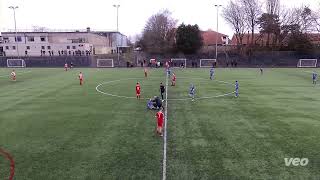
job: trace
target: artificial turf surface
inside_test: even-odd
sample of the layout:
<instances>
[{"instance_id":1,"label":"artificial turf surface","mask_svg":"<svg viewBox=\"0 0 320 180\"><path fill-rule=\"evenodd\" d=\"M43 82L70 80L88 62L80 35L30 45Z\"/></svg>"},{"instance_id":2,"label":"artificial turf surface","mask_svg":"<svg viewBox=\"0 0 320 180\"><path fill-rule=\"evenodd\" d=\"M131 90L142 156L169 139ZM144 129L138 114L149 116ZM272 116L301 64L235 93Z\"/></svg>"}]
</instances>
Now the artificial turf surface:
<instances>
[{"instance_id":1,"label":"artificial turf surface","mask_svg":"<svg viewBox=\"0 0 320 180\"><path fill-rule=\"evenodd\" d=\"M154 135L155 123L155 111L146 110L146 99L135 100L135 82L141 82L143 99L159 94L159 82L165 82L165 75L163 69L151 70L147 79L143 78L143 69L75 69L65 72L61 69L17 69L17 82L9 81L10 69L0 69L0 147L11 153L15 161L15 180L98 179L162 179L163 140ZM167 179L320 179L320 117L319 113L320 97L320 87L312 85L310 69L265 69L265 73L261 76L258 69L216 69L216 80L210 81L208 77L209 69L176 69L177 86L168 88L168 124ZM286 166L284 158L309 158L308 166ZM0 155L0 180L8 176L10 165L4 157ZM196 85L196 97L212 97L191 102L188 98L188 89L191 82ZM234 80L240 80L240 97L236 98L231 95L220 96L234 91ZM84 86L80 87L77 78L79 71L84 72L85 82ZM99 86L100 91L116 95L113 97L96 92L96 85L110 81L115 81ZM120 98L115 96L123 96L131 98Z\"/></svg>"}]
</instances>

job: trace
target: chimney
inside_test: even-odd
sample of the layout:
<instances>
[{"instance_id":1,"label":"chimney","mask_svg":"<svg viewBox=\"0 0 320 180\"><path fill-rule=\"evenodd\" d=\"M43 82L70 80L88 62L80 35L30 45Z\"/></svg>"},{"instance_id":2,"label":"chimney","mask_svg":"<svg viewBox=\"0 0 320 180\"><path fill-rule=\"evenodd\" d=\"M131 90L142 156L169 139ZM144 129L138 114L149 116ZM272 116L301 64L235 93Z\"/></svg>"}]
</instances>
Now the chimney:
<instances>
[{"instance_id":1,"label":"chimney","mask_svg":"<svg viewBox=\"0 0 320 180\"><path fill-rule=\"evenodd\" d=\"M91 27L88 27L86 28L88 33L91 31L90 28Z\"/></svg>"}]
</instances>

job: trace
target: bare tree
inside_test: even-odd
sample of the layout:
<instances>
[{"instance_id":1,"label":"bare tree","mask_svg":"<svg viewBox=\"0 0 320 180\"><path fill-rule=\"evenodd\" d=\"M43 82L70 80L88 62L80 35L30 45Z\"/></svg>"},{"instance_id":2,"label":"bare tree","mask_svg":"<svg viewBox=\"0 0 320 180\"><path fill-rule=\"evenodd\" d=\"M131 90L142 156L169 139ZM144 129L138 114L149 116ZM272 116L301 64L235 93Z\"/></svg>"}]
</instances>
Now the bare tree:
<instances>
[{"instance_id":1,"label":"bare tree","mask_svg":"<svg viewBox=\"0 0 320 180\"><path fill-rule=\"evenodd\" d=\"M177 21L171 17L171 13L167 10L158 13L150 17L147 22L145 26L144 30L142 34L142 40L143 48L149 52L154 53L164 53L168 51L174 47L174 29L176 26Z\"/></svg>"},{"instance_id":2,"label":"bare tree","mask_svg":"<svg viewBox=\"0 0 320 180\"><path fill-rule=\"evenodd\" d=\"M237 42L238 47L241 47L239 46L243 44L242 43L246 28L244 10L243 6L239 2L235 2L231 0L227 6L223 9L223 16L226 21L230 24L235 31L235 35Z\"/></svg>"},{"instance_id":3,"label":"bare tree","mask_svg":"<svg viewBox=\"0 0 320 180\"><path fill-rule=\"evenodd\" d=\"M279 15L280 11L280 0L266 0L266 9L268 14L277 15Z\"/></svg>"},{"instance_id":4,"label":"bare tree","mask_svg":"<svg viewBox=\"0 0 320 180\"><path fill-rule=\"evenodd\" d=\"M259 0L241 0L243 7L244 7L245 17L246 22L251 31L251 43L253 46L254 42L254 33L257 27L257 23L258 19L262 13L262 6Z\"/></svg>"},{"instance_id":5,"label":"bare tree","mask_svg":"<svg viewBox=\"0 0 320 180\"><path fill-rule=\"evenodd\" d=\"M316 14L307 6L302 6L300 7L289 10L288 19L288 24L294 25L298 25L302 33L314 32L316 30L314 26L315 24L315 20L318 19Z\"/></svg>"}]
</instances>

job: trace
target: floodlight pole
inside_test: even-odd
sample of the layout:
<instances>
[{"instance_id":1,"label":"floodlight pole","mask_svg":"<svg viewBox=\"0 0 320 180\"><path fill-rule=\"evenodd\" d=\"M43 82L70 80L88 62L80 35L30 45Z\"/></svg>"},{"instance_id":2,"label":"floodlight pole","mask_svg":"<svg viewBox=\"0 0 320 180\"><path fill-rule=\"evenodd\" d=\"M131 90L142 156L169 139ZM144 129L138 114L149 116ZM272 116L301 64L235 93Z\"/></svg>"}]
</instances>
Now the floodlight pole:
<instances>
[{"instance_id":1,"label":"floodlight pole","mask_svg":"<svg viewBox=\"0 0 320 180\"><path fill-rule=\"evenodd\" d=\"M216 42L215 46L216 52L216 56L215 57L217 62L218 53L218 49L217 46L218 42L218 38L219 32L217 31L219 31L218 27L219 27L218 19L219 13L219 7L223 6L221 5L215 4L217 5L213 5L216 7L216 14L217 12L216 17L217 15L216 19L217 18L216 22L217 20L216 29L217 33L216 31L217 35L216 33Z\"/></svg>"},{"instance_id":2,"label":"floodlight pole","mask_svg":"<svg viewBox=\"0 0 320 180\"><path fill-rule=\"evenodd\" d=\"M117 33L120 34L119 31L119 9L120 5L113 5L113 8L114 6L117 10ZM119 48L118 39L116 36L116 40L117 52L118 66L120 66L120 59Z\"/></svg>"},{"instance_id":3,"label":"floodlight pole","mask_svg":"<svg viewBox=\"0 0 320 180\"><path fill-rule=\"evenodd\" d=\"M10 6L9 8L13 10L14 19L15 33L15 37L16 47L18 59L20 59L19 51L18 47L17 32L16 23L16 19L15 10L19 7L17 6Z\"/></svg>"}]
</instances>

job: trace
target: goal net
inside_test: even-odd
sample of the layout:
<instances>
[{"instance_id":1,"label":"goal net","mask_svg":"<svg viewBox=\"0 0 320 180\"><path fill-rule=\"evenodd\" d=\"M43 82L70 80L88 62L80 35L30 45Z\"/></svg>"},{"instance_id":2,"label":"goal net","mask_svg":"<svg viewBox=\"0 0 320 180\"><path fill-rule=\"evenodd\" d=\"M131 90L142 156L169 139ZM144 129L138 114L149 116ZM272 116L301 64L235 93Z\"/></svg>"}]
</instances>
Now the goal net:
<instances>
[{"instance_id":1,"label":"goal net","mask_svg":"<svg viewBox=\"0 0 320 180\"><path fill-rule=\"evenodd\" d=\"M26 67L25 61L22 59L7 59L7 67L12 68L22 68Z\"/></svg>"},{"instance_id":2,"label":"goal net","mask_svg":"<svg viewBox=\"0 0 320 180\"><path fill-rule=\"evenodd\" d=\"M214 67L216 63L216 59L200 59L200 67Z\"/></svg>"},{"instance_id":3,"label":"goal net","mask_svg":"<svg viewBox=\"0 0 320 180\"><path fill-rule=\"evenodd\" d=\"M97 65L98 69L100 67L114 67L114 64L113 59L97 59Z\"/></svg>"},{"instance_id":4,"label":"goal net","mask_svg":"<svg viewBox=\"0 0 320 180\"><path fill-rule=\"evenodd\" d=\"M298 67L317 67L317 59L299 59L297 66Z\"/></svg>"},{"instance_id":5,"label":"goal net","mask_svg":"<svg viewBox=\"0 0 320 180\"><path fill-rule=\"evenodd\" d=\"M186 59L182 58L174 58L172 59L171 60L171 67L175 67L186 68L186 61L187 63Z\"/></svg>"}]
</instances>

